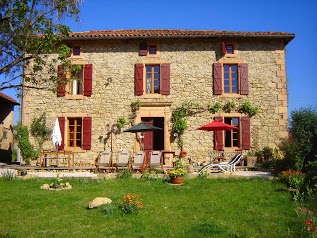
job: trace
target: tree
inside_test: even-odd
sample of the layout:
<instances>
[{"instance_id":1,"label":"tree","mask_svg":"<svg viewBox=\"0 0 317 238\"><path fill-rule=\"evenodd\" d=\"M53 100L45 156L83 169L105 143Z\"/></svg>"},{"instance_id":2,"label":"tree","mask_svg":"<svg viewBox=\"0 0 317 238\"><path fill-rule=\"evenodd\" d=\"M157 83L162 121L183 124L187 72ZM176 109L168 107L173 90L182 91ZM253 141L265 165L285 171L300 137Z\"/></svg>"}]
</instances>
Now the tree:
<instances>
[{"instance_id":1,"label":"tree","mask_svg":"<svg viewBox=\"0 0 317 238\"><path fill-rule=\"evenodd\" d=\"M51 138L52 131L51 129L47 127L46 122L46 112L42 113L40 117L36 118L33 118L30 129L31 134L34 138L37 143L38 148L38 151L42 151L43 145L45 141L49 140L50 136Z\"/></svg>"},{"instance_id":2,"label":"tree","mask_svg":"<svg viewBox=\"0 0 317 238\"><path fill-rule=\"evenodd\" d=\"M317 110L313 108L303 108L291 112L290 128L291 138L283 141L280 147L284 154L284 159L278 162L277 167L278 172L289 169L294 169L300 171L307 172L309 164L317 161Z\"/></svg>"},{"instance_id":3,"label":"tree","mask_svg":"<svg viewBox=\"0 0 317 238\"><path fill-rule=\"evenodd\" d=\"M0 0L0 91L9 88L19 89L21 87L29 87L41 89L55 89L58 82L55 66L57 61L67 65L68 61L67 56L71 49L61 43L61 39L68 36L70 32L69 27L61 24L62 20L74 16L77 20L81 0ZM57 53L57 57L53 59L47 56L53 53ZM43 86L43 82L50 82L51 87ZM43 73L44 68L47 74ZM24 80L20 81L21 76Z\"/></svg>"}]
</instances>

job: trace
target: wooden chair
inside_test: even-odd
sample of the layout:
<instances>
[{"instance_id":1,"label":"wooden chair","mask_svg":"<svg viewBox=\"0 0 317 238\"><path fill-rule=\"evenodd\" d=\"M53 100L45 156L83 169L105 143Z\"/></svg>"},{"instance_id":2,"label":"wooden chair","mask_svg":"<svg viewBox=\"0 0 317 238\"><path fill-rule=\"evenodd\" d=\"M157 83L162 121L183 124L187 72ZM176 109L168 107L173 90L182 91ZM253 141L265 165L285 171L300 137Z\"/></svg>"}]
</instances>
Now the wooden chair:
<instances>
[{"instance_id":1,"label":"wooden chair","mask_svg":"<svg viewBox=\"0 0 317 238\"><path fill-rule=\"evenodd\" d=\"M116 166L116 171L118 171L120 167L122 170L125 166L128 169L130 169L130 153L126 150L122 150L119 154L118 159L116 163L114 163L115 168Z\"/></svg>"},{"instance_id":2,"label":"wooden chair","mask_svg":"<svg viewBox=\"0 0 317 238\"><path fill-rule=\"evenodd\" d=\"M106 150L102 152L98 155L98 157L95 162L95 167L96 165L95 172L99 171L100 173L102 169L107 170L108 172L112 170L111 152Z\"/></svg>"}]
</instances>

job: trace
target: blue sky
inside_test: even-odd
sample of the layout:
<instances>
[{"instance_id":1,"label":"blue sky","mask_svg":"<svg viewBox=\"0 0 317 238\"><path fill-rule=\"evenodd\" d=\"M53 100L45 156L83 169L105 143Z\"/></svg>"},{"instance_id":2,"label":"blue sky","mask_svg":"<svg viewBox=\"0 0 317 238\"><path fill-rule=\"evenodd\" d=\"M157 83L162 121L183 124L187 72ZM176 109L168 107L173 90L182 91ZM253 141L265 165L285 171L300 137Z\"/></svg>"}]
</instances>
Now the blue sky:
<instances>
[{"instance_id":1,"label":"blue sky","mask_svg":"<svg viewBox=\"0 0 317 238\"><path fill-rule=\"evenodd\" d=\"M236 1L230 0L224 1L204 0L188 1L172 0L162 0L157 2L140 0L118 0L114 1L104 0L83 0L80 16L80 22L65 20L64 24L70 26L72 31L107 30L130 29L172 29L205 30L250 31L272 31L293 33L296 35L294 40L289 43L286 48L286 66L288 82L289 104L289 113L294 110L304 107L317 106L317 78L315 74L317 67L317 13L316 15L317 4L316 0L289 1L276 0L256 1L244 0ZM15 98L14 93L6 91L4 92Z\"/></svg>"}]
</instances>

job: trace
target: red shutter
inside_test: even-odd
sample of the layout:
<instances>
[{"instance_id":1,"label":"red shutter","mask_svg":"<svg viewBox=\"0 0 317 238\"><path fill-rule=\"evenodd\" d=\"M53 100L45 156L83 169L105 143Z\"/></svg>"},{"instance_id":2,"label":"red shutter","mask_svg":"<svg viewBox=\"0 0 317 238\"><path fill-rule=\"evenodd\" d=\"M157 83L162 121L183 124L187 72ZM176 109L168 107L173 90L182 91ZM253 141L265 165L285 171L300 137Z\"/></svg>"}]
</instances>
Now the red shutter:
<instances>
[{"instance_id":1,"label":"red shutter","mask_svg":"<svg viewBox=\"0 0 317 238\"><path fill-rule=\"evenodd\" d=\"M148 50L147 45L146 43L141 43L139 47L139 56L146 56L148 54Z\"/></svg>"},{"instance_id":2,"label":"red shutter","mask_svg":"<svg viewBox=\"0 0 317 238\"><path fill-rule=\"evenodd\" d=\"M58 117L59 125L60 127L62 140L61 145L58 146L58 150L64 150L64 146L65 144L64 140L65 136L65 117Z\"/></svg>"},{"instance_id":3,"label":"red shutter","mask_svg":"<svg viewBox=\"0 0 317 238\"><path fill-rule=\"evenodd\" d=\"M222 64L220 63L214 63L213 66L213 83L214 95L221 95L222 93Z\"/></svg>"},{"instance_id":4,"label":"red shutter","mask_svg":"<svg viewBox=\"0 0 317 238\"><path fill-rule=\"evenodd\" d=\"M162 64L161 67L161 74L162 72L161 79L161 92L159 92L163 95L170 95L170 64Z\"/></svg>"},{"instance_id":5,"label":"red shutter","mask_svg":"<svg viewBox=\"0 0 317 238\"><path fill-rule=\"evenodd\" d=\"M223 150L224 146L223 135L223 131L221 130L217 130L219 131L214 131L214 149L217 150ZM215 117L215 120L221 121L222 123L223 119L222 117L221 117Z\"/></svg>"},{"instance_id":6,"label":"red shutter","mask_svg":"<svg viewBox=\"0 0 317 238\"><path fill-rule=\"evenodd\" d=\"M247 95L249 94L248 77L248 64L246 63L242 63L239 65L240 77L240 83L241 85L240 90L240 94L243 95Z\"/></svg>"},{"instance_id":7,"label":"red shutter","mask_svg":"<svg viewBox=\"0 0 317 238\"><path fill-rule=\"evenodd\" d=\"M90 117L84 117L83 120L83 140L82 149L89 150L91 149L91 142L92 124L92 118Z\"/></svg>"},{"instance_id":8,"label":"red shutter","mask_svg":"<svg viewBox=\"0 0 317 238\"><path fill-rule=\"evenodd\" d=\"M66 86L65 83L66 77L63 67L63 65L58 65L58 76L59 80L58 81L59 83L57 87L57 95L58 97L62 97L65 96L66 92L65 87Z\"/></svg>"},{"instance_id":9,"label":"red shutter","mask_svg":"<svg viewBox=\"0 0 317 238\"><path fill-rule=\"evenodd\" d=\"M144 68L143 64L135 64L135 95L139 96L142 95L143 95L143 66Z\"/></svg>"},{"instance_id":10,"label":"red shutter","mask_svg":"<svg viewBox=\"0 0 317 238\"><path fill-rule=\"evenodd\" d=\"M83 93L85 97L86 96L90 97L92 94L92 64L86 64L84 67L84 89Z\"/></svg>"},{"instance_id":11,"label":"red shutter","mask_svg":"<svg viewBox=\"0 0 317 238\"><path fill-rule=\"evenodd\" d=\"M244 150L249 150L251 148L250 141L250 117L242 117L241 120L242 139L242 143L241 148Z\"/></svg>"},{"instance_id":12,"label":"red shutter","mask_svg":"<svg viewBox=\"0 0 317 238\"><path fill-rule=\"evenodd\" d=\"M222 41L222 52L224 56L227 52L226 45L224 41Z\"/></svg>"}]
</instances>

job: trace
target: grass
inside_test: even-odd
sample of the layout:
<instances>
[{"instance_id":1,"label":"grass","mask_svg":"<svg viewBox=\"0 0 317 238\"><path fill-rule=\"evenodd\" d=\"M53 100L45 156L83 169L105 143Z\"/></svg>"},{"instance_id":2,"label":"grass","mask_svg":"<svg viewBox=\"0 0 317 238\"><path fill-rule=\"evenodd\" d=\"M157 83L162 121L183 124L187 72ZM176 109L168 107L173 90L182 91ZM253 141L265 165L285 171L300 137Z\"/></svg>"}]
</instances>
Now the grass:
<instances>
[{"instance_id":1,"label":"grass","mask_svg":"<svg viewBox=\"0 0 317 238\"><path fill-rule=\"evenodd\" d=\"M300 237L303 222L296 213L296 204L292 201L283 184L272 181L258 178L254 179L196 179L186 180L182 186L172 185L161 180L153 181L130 179L95 180L83 179L68 179L74 189L69 190L55 191L40 190L40 186L47 182L51 184L52 180L37 179L29 180L0 180L0 238L27 237L156 237L256 237L283 238ZM103 207L92 209L87 209L88 203L96 197L107 197L116 202L128 193L139 195L142 199L144 207L138 214L123 215L118 212L108 216Z\"/></svg>"}]
</instances>

